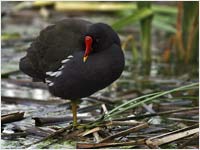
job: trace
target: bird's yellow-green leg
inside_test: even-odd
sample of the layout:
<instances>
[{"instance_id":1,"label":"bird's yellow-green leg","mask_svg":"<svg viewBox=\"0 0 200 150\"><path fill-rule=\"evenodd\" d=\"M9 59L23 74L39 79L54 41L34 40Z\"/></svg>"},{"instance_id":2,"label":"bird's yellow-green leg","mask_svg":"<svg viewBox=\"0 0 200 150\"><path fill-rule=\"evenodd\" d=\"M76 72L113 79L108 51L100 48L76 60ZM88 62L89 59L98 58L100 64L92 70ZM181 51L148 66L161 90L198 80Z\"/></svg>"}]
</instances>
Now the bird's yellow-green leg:
<instances>
[{"instance_id":1,"label":"bird's yellow-green leg","mask_svg":"<svg viewBox=\"0 0 200 150\"><path fill-rule=\"evenodd\" d=\"M73 116L73 127L76 127L77 125L77 101L71 101L72 110L71 108Z\"/></svg>"}]
</instances>

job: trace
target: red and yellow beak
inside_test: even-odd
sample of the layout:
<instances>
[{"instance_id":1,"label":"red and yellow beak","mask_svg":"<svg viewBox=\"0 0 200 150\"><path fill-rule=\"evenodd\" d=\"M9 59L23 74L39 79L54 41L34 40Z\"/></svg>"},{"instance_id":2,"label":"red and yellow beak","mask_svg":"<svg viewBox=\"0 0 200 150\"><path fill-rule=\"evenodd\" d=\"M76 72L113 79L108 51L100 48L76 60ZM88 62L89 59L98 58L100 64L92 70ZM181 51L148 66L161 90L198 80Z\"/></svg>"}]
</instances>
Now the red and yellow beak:
<instances>
[{"instance_id":1,"label":"red and yellow beak","mask_svg":"<svg viewBox=\"0 0 200 150\"><path fill-rule=\"evenodd\" d=\"M90 53L92 49L92 44L93 40L91 36L86 36L85 39L85 43L86 47L83 59L83 62L86 62Z\"/></svg>"}]
</instances>

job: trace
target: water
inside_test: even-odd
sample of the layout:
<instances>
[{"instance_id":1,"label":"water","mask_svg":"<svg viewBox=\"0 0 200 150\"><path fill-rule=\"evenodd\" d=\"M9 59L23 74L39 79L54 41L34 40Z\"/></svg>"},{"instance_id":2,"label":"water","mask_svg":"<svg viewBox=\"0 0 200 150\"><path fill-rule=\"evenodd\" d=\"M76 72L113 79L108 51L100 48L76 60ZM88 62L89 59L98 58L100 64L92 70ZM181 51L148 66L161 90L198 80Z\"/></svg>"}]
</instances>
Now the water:
<instances>
[{"instance_id":1,"label":"water","mask_svg":"<svg viewBox=\"0 0 200 150\"><path fill-rule=\"evenodd\" d=\"M148 93L167 90L186 84L193 82L199 82L198 75L198 64L187 65L174 63L170 64L162 63L154 60L151 64L147 64L133 63L131 51L126 49L126 65L121 77L109 87L98 92L96 95L101 95L106 96L114 100L127 92L133 93L136 97ZM33 127L36 126L32 117L51 116L71 116L71 112L69 108L69 101L61 101L62 105L61 107L60 103L48 105L48 104L41 105L41 104L33 101L36 100L47 102L53 100L58 100L50 94L45 86L35 88L27 86L22 86L14 82L10 82L6 79L1 79L1 95L7 97L22 98L26 98L29 103L22 102L16 103L7 103L2 100L1 109L1 113L4 114L21 111L24 111L26 118L21 121L5 124L3 127L3 133L13 133L13 126L28 127ZM63 18L66 16L62 14L61 16L55 16L49 21L36 16L32 18L31 23L29 18L24 19L25 22L21 22L15 18L4 18L2 25L2 33L19 33L22 39L7 41L2 41L1 58L1 73L4 74L19 70L18 64L20 59L25 55L25 49L30 45L30 41L22 40L27 38L33 38L38 35L39 31L50 23L50 21L54 21L59 18ZM1 140L2 148L22 148L23 145L29 144L42 138L38 136L30 135L25 138L19 138L12 140ZM24 81L29 82L32 80L21 72L17 72L9 75L8 79L14 81ZM59 143L51 145L47 148L74 148L76 142L70 141L62 141ZM197 106L198 104L196 101L186 100L187 104L183 104L183 98L178 100L174 101L173 105L182 106ZM103 15L98 17L92 16L92 20L97 22L103 20L106 22L112 22L113 17L108 15ZM94 115L98 116L101 111L101 107L88 113L79 113L79 116L89 116L91 119ZM160 109L164 108L171 107L171 102L166 100L164 104L157 103L152 106L159 105ZM164 123L166 120L158 118L153 118L151 121L152 124L157 124ZM96 104L96 102L84 101L80 105L81 108ZM67 126L70 122L66 122L55 125L62 127ZM81 16L85 18L90 18L90 16ZM42 144L35 148L43 147ZM197 97L199 96L192 93ZM122 35L126 37L126 34ZM47 143L41 143L45 145ZM20 29L19 26L19 21L20 23Z\"/></svg>"}]
</instances>

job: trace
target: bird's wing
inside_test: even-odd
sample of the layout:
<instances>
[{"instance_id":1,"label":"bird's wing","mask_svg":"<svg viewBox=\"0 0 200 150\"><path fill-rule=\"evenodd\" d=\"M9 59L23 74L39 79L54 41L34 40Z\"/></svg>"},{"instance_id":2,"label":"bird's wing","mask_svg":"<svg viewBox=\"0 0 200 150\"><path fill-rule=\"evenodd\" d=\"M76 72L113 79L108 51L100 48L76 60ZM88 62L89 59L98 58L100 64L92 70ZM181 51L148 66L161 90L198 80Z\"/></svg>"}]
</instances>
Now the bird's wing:
<instances>
[{"instance_id":1,"label":"bird's wing","mask_svg":"<svg viewBox=\"0 0 200 150\"><path fill-rule=\"evenodd\" d=\"M53 71L60 67L60 62L75 51L79 51L83 49L83 45L82 40L83 36L86 32L88 28L91 24L90 22L78 19L67 19L57 22L53 25L49 26L40 32L40 34L31 45L27 50L27 55L23 58L21 59L20 64L20 69L25 73L32 77L40 78L44 79L45 77L45 72L49 71Z\"/></svg>"}]
</instances>

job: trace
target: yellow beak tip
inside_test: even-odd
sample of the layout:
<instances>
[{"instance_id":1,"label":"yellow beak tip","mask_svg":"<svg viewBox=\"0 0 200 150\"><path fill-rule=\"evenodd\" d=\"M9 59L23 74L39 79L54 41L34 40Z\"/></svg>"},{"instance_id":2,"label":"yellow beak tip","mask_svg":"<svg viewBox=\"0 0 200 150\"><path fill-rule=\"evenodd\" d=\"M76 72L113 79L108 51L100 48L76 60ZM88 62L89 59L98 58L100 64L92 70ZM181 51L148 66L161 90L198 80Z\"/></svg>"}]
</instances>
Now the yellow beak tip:
<instances>
[{"instance_id":1,"label":"yellow beak tip","mask_svg":"<svg viewBox=\"0 0 200 150\"><path fill-rule=\"evenodd\" d=\"M83 58L83 62L86 62L88 57L89 56L84 56Z\"/></svg>"}]
</instances>

